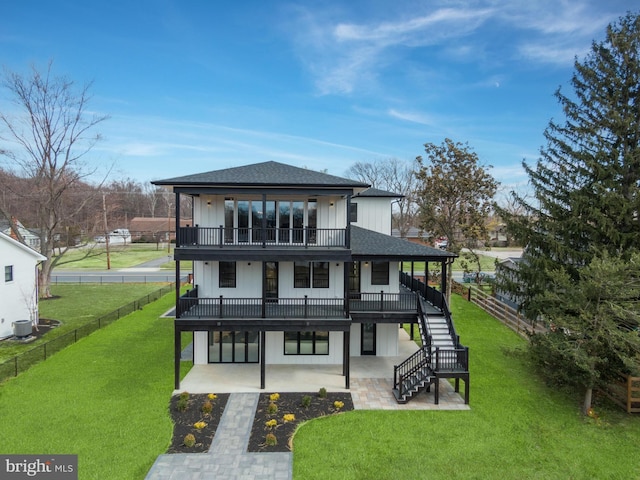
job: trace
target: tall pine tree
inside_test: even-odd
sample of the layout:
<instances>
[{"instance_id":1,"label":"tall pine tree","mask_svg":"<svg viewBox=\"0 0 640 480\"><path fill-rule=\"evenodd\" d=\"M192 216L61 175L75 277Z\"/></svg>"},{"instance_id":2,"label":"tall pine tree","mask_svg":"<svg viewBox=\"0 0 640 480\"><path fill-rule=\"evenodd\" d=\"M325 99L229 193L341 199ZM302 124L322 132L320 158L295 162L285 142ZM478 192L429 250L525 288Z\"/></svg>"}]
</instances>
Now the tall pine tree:
<instances>
[{"instance_id":1,"label":"tall pine tree","mask_svg":"<svg viewBox=\"0 0 640 480\"><path fill-rule=\"evenodd\" d=\"M640 248L640 16L629 14L607 28L606 39L600 43L593 43L591 52L583 62L576 61L572 79L573 95L568 97L559 90L555 94L567 118L562 123L550 122L545 132L547 145L541 149L541 157L534 167L523 163L530 180L535 203L513 194L525 213L516 216L497 207L498 212L506 222L508 230L526 249L517 276L517 282L505 286L520 297L526 312L535 318L543 308L536 299L545 291L550 272L561 269L577 280L579 269L590 262L597 252L606 251L612 256L628 257Z\"/></svg>"}]
</instances>

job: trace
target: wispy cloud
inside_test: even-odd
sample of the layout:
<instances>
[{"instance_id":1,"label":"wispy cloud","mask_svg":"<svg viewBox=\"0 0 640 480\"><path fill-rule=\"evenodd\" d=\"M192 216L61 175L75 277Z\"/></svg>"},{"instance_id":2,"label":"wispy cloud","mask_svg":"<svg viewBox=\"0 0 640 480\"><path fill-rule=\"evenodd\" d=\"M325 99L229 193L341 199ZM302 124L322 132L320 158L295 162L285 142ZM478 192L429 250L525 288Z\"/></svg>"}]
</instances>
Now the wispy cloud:
<instances>
[{"instance_id":1,"label":"wispy cloud","mask_svg":"<svg viewBox=\"0 0 640 480\"><path fill-rule=\"evenodd\" d=\"M454 55L461 61L479 63L488 61L483 55L477 55L481 48L487 49L489 55L501 61L525 61L543 64L559 64L570 67L575 56L584 55L588 50L592 39L603 32L605 27L616 16L602 11L603 5L596 1L547 0L531 2L498 2L494 0L470 0L461 7L450 7L450 2L432 2L417 9L414 4L411 10L400 7L394 10L396 16L381 21L372 13L365 20L349 21L347 13L298 10L295 40L299 55L312 74L320 94L352 94L376 84L382 73L389 70L413 49L437 47ZM510 41L480 46L475 34L488 25L496 32L509 32Z\"/></svg>"},{"instance_id":2,"label":"wispy cloud","mask_svg":"<svg viewBox=\"0 0 640 480\"><path fill-rule=\"evenodd\" d=\"M405 112L399 111L395 109L389 109L387 113L390 116L398 119L429 126L437 124L436 120L430 116L426 114L413 112Z\"/></svg>"}]
</instances>

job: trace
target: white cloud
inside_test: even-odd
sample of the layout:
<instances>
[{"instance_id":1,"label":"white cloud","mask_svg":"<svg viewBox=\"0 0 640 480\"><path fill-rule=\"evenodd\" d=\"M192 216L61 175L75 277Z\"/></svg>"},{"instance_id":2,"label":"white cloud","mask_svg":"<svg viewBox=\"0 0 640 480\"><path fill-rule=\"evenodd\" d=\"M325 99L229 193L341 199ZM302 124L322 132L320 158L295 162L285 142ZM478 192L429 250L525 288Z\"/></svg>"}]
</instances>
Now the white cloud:
<instances>
[{"instance_id":1,"label":"white cloud","mask_svg":"<svg viewBox=\"0 0 640 480\"><path fill-rule=\"evenodd\" d=\"M436 125L437 121L428 115L420 113L410 112L402 112L395 109L389 109L387 113L392 117L398 119L429 126Z\"/></svg>"}]
</instances>

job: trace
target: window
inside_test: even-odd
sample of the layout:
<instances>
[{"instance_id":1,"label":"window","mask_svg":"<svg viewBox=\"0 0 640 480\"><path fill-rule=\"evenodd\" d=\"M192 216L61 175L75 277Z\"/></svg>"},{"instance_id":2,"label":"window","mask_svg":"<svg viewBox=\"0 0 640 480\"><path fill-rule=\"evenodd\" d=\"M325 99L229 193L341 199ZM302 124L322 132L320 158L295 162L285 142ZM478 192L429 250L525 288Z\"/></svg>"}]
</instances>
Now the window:
<instances>
[{"instance_id":1,"label":"window","mask_svg":"<svg viewBox=\"0 0 640 480\"><path fill-rule=\"evenodd\" d=\"M284 355L329 355L329 332L284 332Z\"/></svg>"},{"instance_id":2,"label":"window","mask_svg":"<svg viewBox=\"0 0 640 480\"><path fill-rule=\"evenodd\" d=\"M229 262L219 261L219 288L236 288L236 262Z\"/></svg>"},{"instance_id":3,"label":"window","mask_svg":"<svg viewBox=\"0 0 640 480\"><path fill-rule=\"evenodd\" d=\"M389 285L389 262L372 262L371 273L371 285Z\"/></svg>"},{"instance_id":4,"label":"window","mask_svg":"<svg viewBox=\"0 0 640 480\"><path fill-rule=\"evenodd\" d=\"M8 265L10 266L5 266L5 282L12 282L13 280L13 265Z\"/></svg>"},{"instance_id":5,"label":"window","mask_svg":"<svg viewBox=\"0 0 640 480\"><path fill-rule=\"evenodd\" d=\"M358 204L356 203L351 203L350 206L350 221L351 223L355 223L357 222L358 214L358 208L357 210Z\"/></svg>"},{"instance_id":6,"label":"window","mask_svg":"<svg viewBox=\"0 0 640 480\"><path fill-rule=\"evenodd\" d=\"M310 262L294 262L294 288L310 288Z\"/></svg>"},{"instance_id":7,"label":"window","mask_svg":"<svg viewBox=\"0 0 640 480\"><path fill-rule=\"evenodd\" d=\"M313 262L313 288L329 288L329 262Z\"/></svg>"}]
</instances>

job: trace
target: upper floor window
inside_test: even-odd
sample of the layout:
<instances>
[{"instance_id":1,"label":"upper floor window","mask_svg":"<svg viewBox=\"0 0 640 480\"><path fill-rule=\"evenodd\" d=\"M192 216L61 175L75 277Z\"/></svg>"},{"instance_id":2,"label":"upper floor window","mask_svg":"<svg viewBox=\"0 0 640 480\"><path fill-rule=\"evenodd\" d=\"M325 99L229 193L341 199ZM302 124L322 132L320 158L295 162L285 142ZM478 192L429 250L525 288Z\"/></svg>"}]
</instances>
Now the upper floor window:
<instances>
[{"instance_id":1,"label":"upper floor window","mask_svg":"<svg viewBox=\"0 0 640 480\"><path fill-rule=\"evenodd\" d=\"M219 261L219 288L236 288L236 262Z\"/></svg>"},{"instance_id":2,"label":"upper floor window","mask_svg":"<svg viewBox=\"0 0 640 480\"><path fill-rule=\"evenodd\" d=\"M350 223L357 223L358 215L358 204L356 203L351 203L350 206Z\"/></svg>"},{"instance_id":3,"label":"upper floor window","mask_svg":"<svg viewBox=\"0 0 640 480\"><path fill-rule=\"evenodd\" d=\"M294 288L310 288L311 286L314 288L329 288L329 262L294 262Z\"/></svg>"},{"instance_id":4,"label":"upper floor window","mask_svg":"<svg viewBox=\"0 0 640 480\"><path fill-rule=\"evenodd\" d=\"M389 262L372 262L371 267L371 285L389 285Z\"/></svg>"},{"instance_id":5,"label":"upper floor window","mask_svg":"<svg viewBox=\"0 0 640 480\"><path fill-rule=\"evenodd\" d=\"M9 266L5 266L5 282L9 282L13 281L13 265L7 265Z\"/></svg>"}]
</instances>

